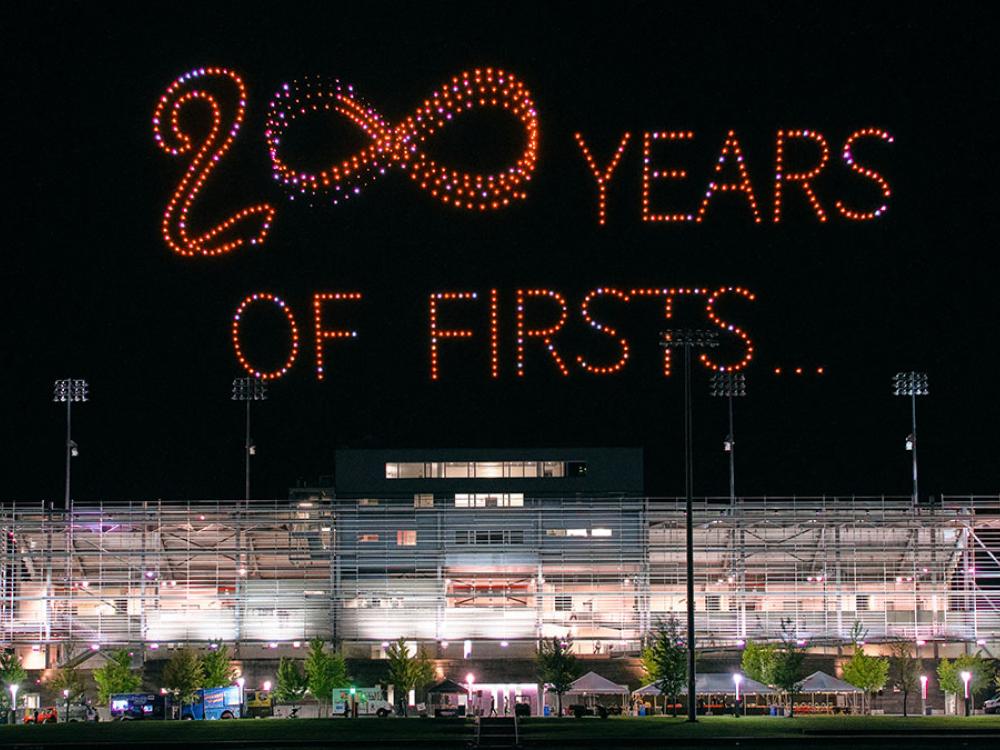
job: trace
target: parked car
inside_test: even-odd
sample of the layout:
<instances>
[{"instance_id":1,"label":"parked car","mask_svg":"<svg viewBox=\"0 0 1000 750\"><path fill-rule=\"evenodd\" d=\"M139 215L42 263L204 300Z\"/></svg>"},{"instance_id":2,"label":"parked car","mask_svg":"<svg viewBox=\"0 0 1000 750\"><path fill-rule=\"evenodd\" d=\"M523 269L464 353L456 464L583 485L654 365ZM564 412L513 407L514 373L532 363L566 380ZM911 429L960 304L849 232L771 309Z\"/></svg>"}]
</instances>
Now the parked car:
<instances>
[{"instance_id":1,"label":"parked car","mask_svg":"<svg viewBox=\"0 0 1000 750\"><path fill-rule=\"evenodd\" d=\"M985 714L995 714L1000 713L1000 692L991 699L984 702L983 707Z\"/></svg>"},{"instance_id":2,"label":"parked car","mask_svg":"<svg viewBox=\"0 0 1000 750\"><path fill-rule=\"evenodd\" d=\"M23 721L24 724L56 723L58 720L58 712L56 706L50 706L41 708L26 710Z\"/></svg>"}]
</instances>

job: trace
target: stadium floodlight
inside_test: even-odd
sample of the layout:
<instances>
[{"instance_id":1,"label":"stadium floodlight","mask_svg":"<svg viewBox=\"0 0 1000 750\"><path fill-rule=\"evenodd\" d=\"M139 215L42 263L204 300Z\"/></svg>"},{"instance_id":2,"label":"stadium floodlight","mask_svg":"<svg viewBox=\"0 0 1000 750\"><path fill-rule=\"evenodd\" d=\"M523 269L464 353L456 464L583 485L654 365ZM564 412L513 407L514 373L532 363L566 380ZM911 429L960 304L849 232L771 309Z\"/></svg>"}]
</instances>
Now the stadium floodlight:
<instances>
[{"instance_id":1,"label":"stadium floodlight","mask_svg":"<svg viewBox=\"0 0 1000 750\"><path fill-rule=\"evenodd\" d=\"M668 349L684 349L684 429L686 520L686 546L687 620L688 722L697 722L695 660L696 650L695 635L693 521L693 476L692 413L690 375L691 348L710 348L718 345L717 331L694 329L669 329L661 333L661 346Z\"/></svg>"},{"instance_id":2,"label":"stadium floodlight","mask_svg":"<svg viewBox=\"0 0 1000 750\"><path fill-rule=\"evenodd\" d=\"M232 386L232 400L245 402L245 476L244 501L248 504L250 497L250 457L256 454L256 449L251 439L250 428L250 404L255 401L262 401L267 399L267 385L264 379L249 376L234 379Z\"/></svg>"},{"instance_id":3,"label":"stadium floodlight","mask_svg":"<svg viewBox=\"0 0 1000 750\"><path fill-rule=\"evenodd\" d=\"M741 372L727 371L723 372L716 372L711 379L711 396L726 398L728 402L729 431L724 444L724 449L729 455L730 505L732 509L736 504L735 481L735 447L734 424L734 398L746 397L746 383L745 374Z\"/></svg>"},{"instance_id":4,"label":"stadium floodlight","mask_svg":"<svg viewBox=\"0 0 1000 750\"><path fill-rule=\"evenodd\" d=\"M911 398L912 430L905 443L906 449L912 453L913 504L915 505L919 502L918 481L916 407L916 397L929 395L929 383L927 373L912 372L899 372L893 378L893 392L895 396L905 396Z\"/></svg>"},{"instance_id":5,"label":"stadium floodlight","mask_svg":"<svg viewBox=\"0 0 1000 750\"><path fill-rule=\"evenodd\" d=\"M71 512L71 459L79 455L79 447L71 438L71 410L73 402L86 402L89 397L89 386L87 380L68 378L55 381L54 388L53 402L66 404L66 441L64 510Z\"/></svg>"}]
</instances>

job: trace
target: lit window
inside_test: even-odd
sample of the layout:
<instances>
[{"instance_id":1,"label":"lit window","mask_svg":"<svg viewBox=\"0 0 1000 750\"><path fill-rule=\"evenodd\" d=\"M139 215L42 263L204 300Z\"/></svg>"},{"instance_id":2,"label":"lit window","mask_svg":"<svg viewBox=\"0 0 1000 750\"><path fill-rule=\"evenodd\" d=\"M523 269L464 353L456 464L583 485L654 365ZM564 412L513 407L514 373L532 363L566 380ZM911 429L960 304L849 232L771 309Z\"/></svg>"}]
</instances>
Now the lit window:
<instances>
[{"instance_id":1,"label":"lit window","mask_svg":"<svg viewBox=\"0 0 1000 750\"><path fill-rule=\"evenodd\" d=\"M569 537L588 537L588 529L567 529L565 534Z\"/></svg>"},{"instance_id":2,"label":"lit window","mask_svg":"<svg viewBox=\"0 0 1000 750\"><path fill-rule=\"evenodd\" d=\"M561 477L564 476L565 463L558 461L544 461L542 469L542 476L549 478Z\"/></svg>"},{"instance_id":3,"label":"lit window","mask_svg":"<svg viewBox=\"0 0 1000 750\"><path fill-rule=\"evenodd\" d=\"M503 462L476 462L474 466L475 478L499 478L504 477Z\"/></svg>"},{"instance_id":4,"label":"lit window","mask_svg":"<svg viewBox=\"0 0 1000 750\"><path fill-rule=\"evenodd\" d=\"M417 534L416 530L397 530L397 546L415 546L417 543Z\"/></svg>"},{"instance_id":5,"label":"lit window","mask_svg":"<svg viewBox=\"0 0 1000 750\"><path fill-rule=\"evenodd\" d=\"M469 470L470 466L468 462L447 462L445 465L445 478L469 478Z\"/></svg>"},{"instance_id":6,"label":"lit window","mask_svg":"<svg viewBox=\"0 0 1000 750\"><path fill-rule=\"evenodd\" d=\"M434 494L414 494L414 508L434 508Z\"/></svg>"},{"instance_id":7,"label":"lit window","mask_svg":"<svg viewBox=\"0 0 1000 750\"><path fill-rule=\"evenodd\" d=\"M358 535L358 543L371 543L379 541L379 534L375 533L363 533Z\"/></svg>"},{"instance_id":8,"label":"lit window","mask_svg":"<svg viewBox=\"0 0 1000 750\"><path fill-rule=\"evenodd\" d=\"M553 537L566 537L566 529L556 528L546 529L546 536Z\"/></svg>"},{"instance_id":9,"label":"lit window","mask_svg":"<svg viewBox=\"0 0 1000 750\"><path fill-rule=\"evenodd\" d=\"M458 508L485 508L508 507L524 507L524 493L456 493L454 497L454 505Z\"/></svg>"},{"instance_id":10,"label":"lit window","mask_svg":"<svg viewBox=\"0 0 1000 750\"><path fill-rule=\"evenodd\" d=\"M612 529L608 528L593 528L589 534L593 537L611 537L613 534Z\"/></svg>"}]
</instances>

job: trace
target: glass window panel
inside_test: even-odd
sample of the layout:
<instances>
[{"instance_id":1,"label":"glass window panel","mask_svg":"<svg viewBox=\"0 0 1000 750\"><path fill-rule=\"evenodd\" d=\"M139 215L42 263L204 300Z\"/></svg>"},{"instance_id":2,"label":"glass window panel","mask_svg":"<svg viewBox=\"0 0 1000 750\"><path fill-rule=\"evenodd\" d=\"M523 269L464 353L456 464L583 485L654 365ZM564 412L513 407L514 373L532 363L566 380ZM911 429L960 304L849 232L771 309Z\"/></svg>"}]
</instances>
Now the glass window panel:
<instances>
[{"instance_id":1,"label":"glass window panel","mask_svg":"<svg viewBox=\"0 0 1000 750\"><path fill-rule=\"evenodd\" d=\"M398 479L398 463L385 463L385 477L388 479Z\"/></svg>"},{"instance_id":2,"label":"glass window panel","mask_svg":"<svg viewBox=\"0 0 1000 750\"><path fill-rule=\"evenodd\" d=\"M464 493L460 493L455 495L454 501L455 507L464 508L468 508L470 504L470 498L468 494Z\"/></svg>"},{"instance_id":3,"label":"glass window panel","mask_svg":"<svg viewBox=\"0 0 1000 750\"><path fill-rule=\"evenodd\" d=\"M553 461L544 461L542 468L542 477L560 477L564 476L564 466L563 462Z\"/></svg>"},{"instance_id":4,"label":"glass window panel","mask_svg":"<svg viewBox=\"0 0 1000 750\"><path fill-rule=\"evenodd\" d=\"M398 479L407 479L424 478L424 464L422 463L407 462L407 463L398 463Z\"/></svg>"},{"instance_id":5,"label":"glass window panel","mask_svg":"<svg viewBox=\"0 0 1000 750\"><path fill-rule=\"evenodd\" d=\"M444 470L446 478L469 478L469 462L446 462Z\"/></svg>"},{"instance_id":6,"label":"glass window panel","mask_svg":"<svg viewBox=\"0 0 1000 750\"><path fill-rule=\"evenodd\" d=\"M509 505L512 507L523 507L524 503L524 495L521 493L513 493L509 495Z\"/></svg>"},{"instance_id":7,"label":"glass window panel","mask_svg":"<svg viewBox=\"0 0 1000 750\"><path fill-rule=\"evenodd\" d=\"M529 478L539 477L539 467L537 462L523 462L523 477Z\"/></svg>"},{"instance_id":8,"label":"glass window panel","mask_svg":"<svg viewBox=\"0 0 1000 750\"><path fill-rule=\"evenodd\" d=\"M591 537L611 537L613 534L611 529L607 528L593 528L591 531Z\"/></svg>"},{"instance_id":9,"label":"glass window panel","mask_svg":"<svg viewBox=\"0 0 1000 750\"><path fill-rule=\"evenodd\" d=\"M415 546L417 542L417 534L416 530L397 530L397 546Z\"/></svg>"},{"instance_id":10,"label":"glass window panel","mask_svg":"<svg viewBox=\"0 0 1000 750\"><path fill-rule=\"evenodd\" d=\"M504 475L502 462L477 462L474 464L475 478L500 478Z\"/></svg>"}]
</instances>

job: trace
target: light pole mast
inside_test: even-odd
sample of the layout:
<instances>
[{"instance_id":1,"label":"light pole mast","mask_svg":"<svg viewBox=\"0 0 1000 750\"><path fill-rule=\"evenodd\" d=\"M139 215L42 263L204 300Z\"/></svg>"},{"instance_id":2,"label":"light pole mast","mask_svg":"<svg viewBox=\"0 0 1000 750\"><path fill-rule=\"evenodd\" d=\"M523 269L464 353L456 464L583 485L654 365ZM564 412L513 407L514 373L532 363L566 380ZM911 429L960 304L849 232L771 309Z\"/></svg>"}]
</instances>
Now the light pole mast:
<instances>
[{"instance_id":1,"label":"light pole mast","mask_svg":"<svg viewBox=\"0 0 1000 750\"><path fill-rule=\"evenodd\" d=\"M250 464L251 456L255 455L255 447L251 439L250 426L250 406L252 401L261 401L267 399L267 389L266 382L262 379L248 376L234 379L232 387L232 400L245 402L245 441L244 445L245 461L244 484L244 501L247 506L250 498Z\"/></svg>"},{"instance_id":2,"label":"light pole mast","mask_svg":"<svg viewBox=\"0 0 1000 750\"><path fill-rule=\"evenodd\" d=\"M724 442L724 449L729 455L729 468L730 502L731 508L735 508L736 503L735 480L735 446L734 423L734 398L746 396L745 374L741 372L726 371L724 372L716 372L711 379L711 396L727 398L728 404L729 432Z\"/></svg>"},{"instance_id":3,"label":"light pole mast","mask_svg":"<svg viewBox=\"0 0 1000 750\"><path fill-rule=\"evenodd\" d=\"M64 510L71 511L71 459L78 455L78 446L71 438L71 408L73 402L84 402L88 400L89 385L84 379L66 379L55 381L53 401L59 403L66 402L65 481Z\"/></svg>"},{"instance_id":4,"label":"light pole mast","mask_svg":"<svg viewBox=\"0 0 1000 750\"><path fill-rule=\"evenodd\" d=\"M704 348L717 346L717 333L713 331L688 329L670 329L662 332L661 346L670 349L684 348L684 440L685 462L686 536L687 651L688 705L688 722L697 722L695 659L696 655L695 630L694 574L693 522L693 421L690 380L691 358L691 349L695 347Z\"/></svg>"},{"instance_id":5,"label":"light pole mast","mask_svg":"<svg viewBox=\"0 0 1000 750\"><path fill-rule=\"evenodd\" d=\"M916 414L916 396L924 396L929 394L929 383L927 373L910 371L897 373L893 378L893 390L895 396L910 396L911 403L912 430L906 441L906 447L912 454L913 506L917 505L919 501L918 482L917 437Z\"/></svg>"}]
</instances>

